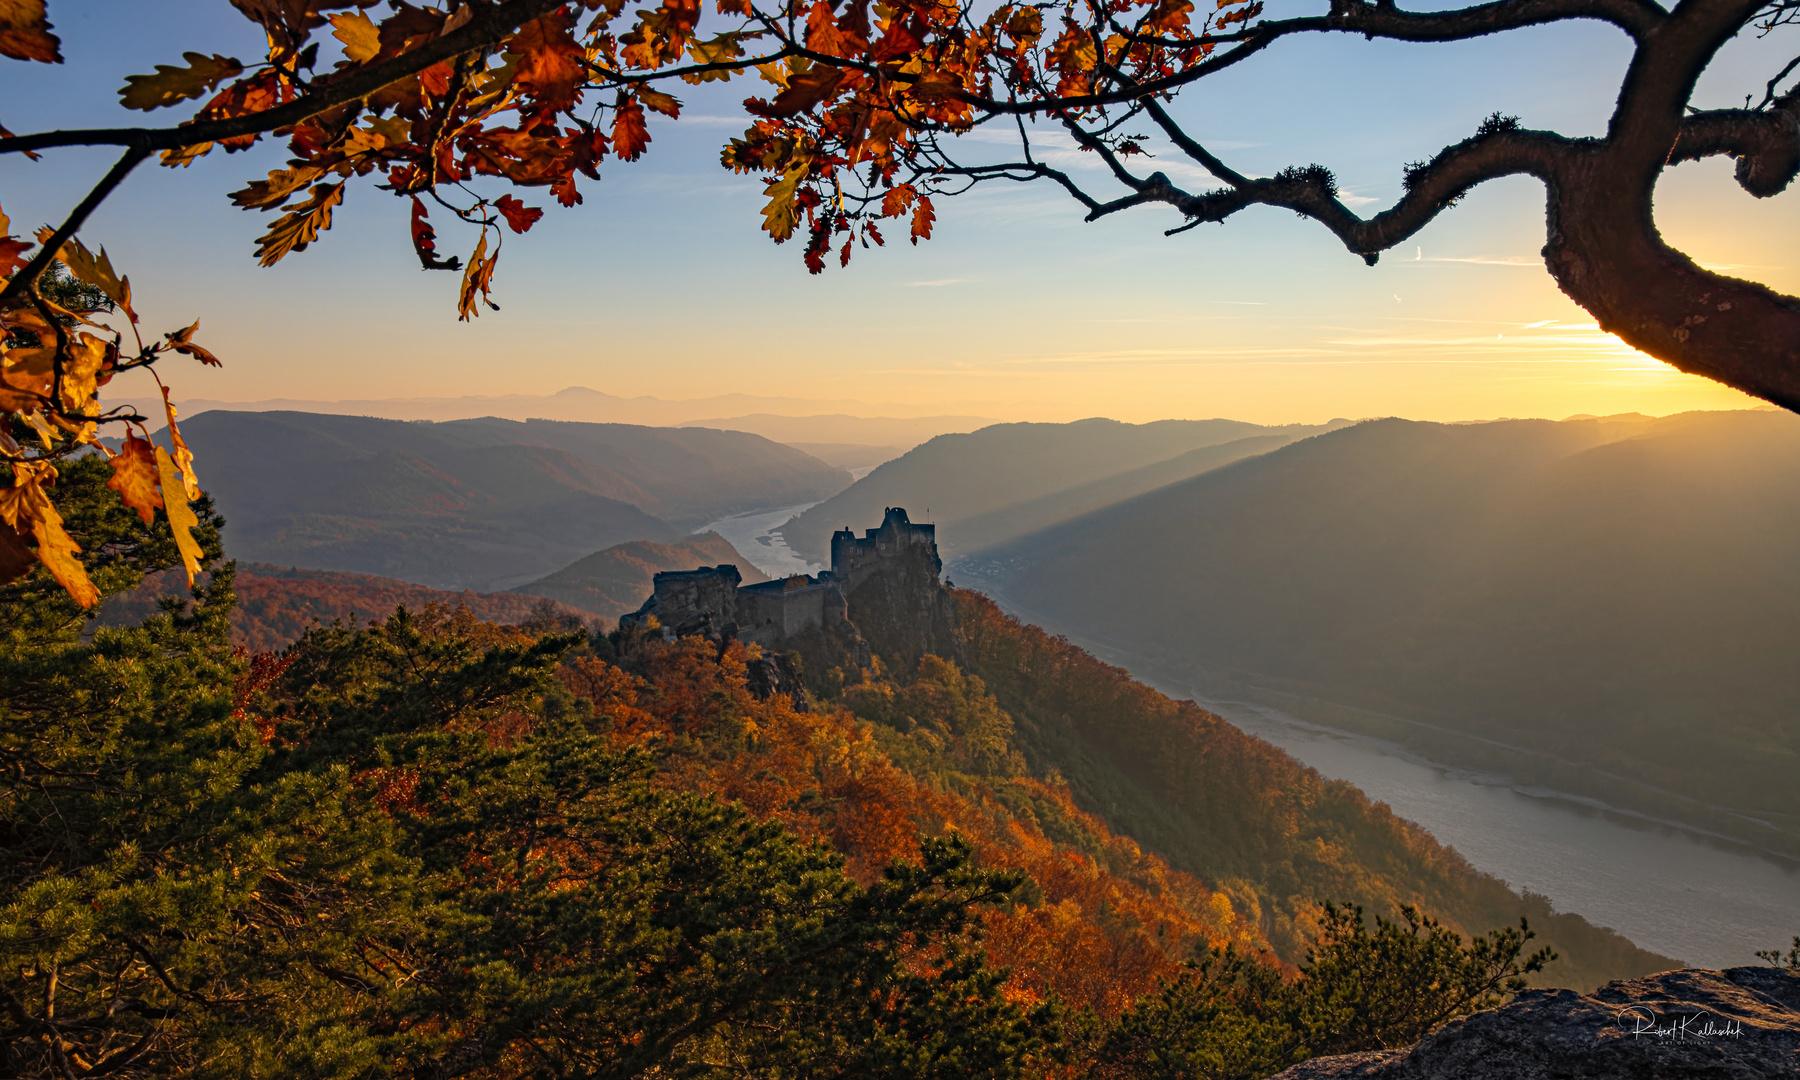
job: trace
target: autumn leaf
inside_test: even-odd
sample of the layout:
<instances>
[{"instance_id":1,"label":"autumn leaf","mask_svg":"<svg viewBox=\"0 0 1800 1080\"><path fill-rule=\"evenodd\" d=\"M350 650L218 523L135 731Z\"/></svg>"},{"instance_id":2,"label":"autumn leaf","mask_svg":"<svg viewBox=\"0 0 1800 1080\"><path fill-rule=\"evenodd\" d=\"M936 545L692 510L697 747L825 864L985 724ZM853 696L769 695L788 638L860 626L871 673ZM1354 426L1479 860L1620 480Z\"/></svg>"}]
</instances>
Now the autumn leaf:
<instances>
[{"instance_id":1,"label":"autumn leaf","mask_svg":"<svg viewBox=\"0 0 1800 1080\"><path fill-rule=\"evenodd\" d=\"M308 199L277 220L260 239L256 254L262 267L272 266L288 253L303 250L330 226L333 208L342 201L345 182L314 186Z\"/></svg>"},{"instance_id":2,"label":"autumn leaf","mask_svg":"<svg viewBox=\"0 0 1800 1080\"><path fill-rule=\"evenodd\" d=\"M763 227L778 243L791 238L799 219L799 211L796 205L796 195L799 182L806 175L807 167L803 162L787 170L782 177L765 185L765 192L770 198L764 209L765 221Z\"/></svg>"},{"instance_id":3,"label":"autumn leaf","mask_svg":"<svg viewBox=\"0 0 1800 1080\"><path fill-rule=\"evenodd\" d=\"M671 95L645 87L641 87L636 90L636 98L650 108L672 118L679 118L681 103Z\"/></svg>"},{"instance_id":4,"label":"autumn leaf","mask_svg":"<svg viewBox=\"0 0 1800 1080\"><path fill-rule=\"evenodd\" d=\"M36 557L26 542L23 534L9 525L0 524L0 584L5 584L22 577L38 564Z\"/></svg>"},{"instance_id":5,"label":"autumn leaf","mask_svg":"<svg viewBox=\"0 0 1800 1080\"><path fill-rule=\"evenodd\" d=\"M189 495L186 489L188 476L162 447L156 447L154 452L163 504L191 589L200 566L201 550L191 531L200 524L189 503Z\"/></svg>"},{"instance_id":6,"label":"autumn leaf","mask_svg":"<svg viewBox=\"0 0 1800 1080\"><path fill-rule=\"evenodd\" d=\"M809 110L832 95L845 78L845 72L836 68L816 66L801 74L790 76L786 89L774 99L767 111L768 115L779 118L791 117Z\"/></svg>"},{"instance_id":7,"label":"autumn leaf","mask_svg":"<svg viewBox=\"0 0 1800 1080\"><path fill-rule=\"evenodd\" d=\"M915 246L920 239L930 239L935 215L930 198L924 195L919 195L911 223L911 241Z\"/></svg>"},{"instance_id":8,"label":"autumn leaf","mask_svg":"<svg viewBox=\"0 0 1800 1080\"><path fill-rule=\"evenodd\" d=\"M363 64L374 58L380 51L380 37L379 30L366 13L359 12L334 14L330 20L333 30L333 35L343 46L345 56L355 63Z\"/></svg>"},{"instance_id":9,"label":"autumn leaf","mask_svg":"<svg viewBox=\"0 0 1800 1080\"><path fill-rule=\"evenodd\" d=\"M838 56L848 56L856 43L853 37L842 32L832 11L832 6L824 0L817 0L807 12L807 28L806 39L807 47L815 52Z\"/></svg>"},{"instance_id":10,"label":"autumn leaf","mask_svg":"<svg viewBox=\"0 0 1800 1080\"><path fill-rule=\"evenodd\" d=\"M912 206L916 195L915 189L908 183L891 188L883 197L881 213L883 217L898 217Z\"/></svg>"},{"instance_id":11,"label":"autumn leaf","mask_svg":"<svg viewBox=\"0 0 1800 1080\"><path fill-rule=\"evenodd\" d=\"M59 39L50 32L52 25L47 19L45 0L0 0L0 55L22 60L31 60L48 63L62 63Z\"/></svg>"},{"instance_id":12,"label":"autumn leaf","mask_svg":"<svg viewBox=\"0 0 1800 1080\"><path fill-rule=\"evenodd\" d=\"M460 260L453 256L447 259L440 257L435 249L436 233L428 221L427 208L416 195L411 197L411 234L416 253L420 259L422 268L428 270L457 270L461 268Z\"/></svg>"},{"instance_id":13,"label":"autumn leaf","mask_svg":"<svg viewBox=\"0 0 1800 1080\"><path fill-rule=\"evenodd\" d=\"M48 450L53 450L59 439L55 431L44 418L41 412L37 410L31 410L18 414L19 418L35 431L44 447Z\"/></svg>"},{"instance_id":14,"label":"autumn leaf","mask_svg":"<svg viewBox=\"0 0 1800 1080\"><path fill-rule=\"evenodd\" d=\"M613 130L613 144L615 153L624 160L631 161L640 157L651 141L645 122L645 114L641 105L634 99L626 99L615 110Z\"/></svg>"},{"instance_id":15,"label":"autumn leaf","mask_svg":"<svg viewBox=\"0 0 1800 1080\"><path fill-rule=\"evenodd\" d=\"M145 525L152 522L155 510L164 507L164 500L161 492L159 466L154 445L148 441L129 434L124 444L110 462L114 474L105 486L118 492L123 503L137 512Z\"/></svg>"},{"instance_id":16,"label":"autumn leaf","mask_svg":"<svg viewBox=\"0 0 1800 1080\"><path fill-rule=\"evenodd\" d=\"M81 550L63 527L63 520L44 490L45 485L54 482L57 472L49 462L13 462L14 486L0 492L0 522L12 528L16 534L30 533L37 542L36 557L50 572L55 580L84 608L91 607L99 600L98 590L89 579L82 564L75 557Z\"/></svg>"},{"instance_id":17,"label":"autumn leaf","mask_svg":"<svg viewBox=\"0 0 1800 1080\"><path fill-rule=\"evenodd\" d=\"M497 252L492 256L487 256L487 234L484 227L481 237L465 271L458 305L459 321L466 321L480 314L476 302L476 293L480 292L480 298L490 309L499 310L499 306L489 299L492 277L497 259Z\"/></svg>"},{"instance_id":18,"label":"autumn leaf","mask_svg":"<svg viewBox=\"0 0 1800 1080\"><path fill-rule=\"evenodd\" d=\"M22 266L28 261L25 253L36 246L33 242L14 237L10 233L10 223L4 212L0 210L0 277L10 278Z\"/></svg>"},{"instance_id":19,"label":"autumn leaf","mask_svg":"<svg viewBox=\"0 0 1800 1080\"><path fill-rule=\"evenodd\" d=\"M200 324L198 320L187 328L165 334L168 345L173 351L191 356L204 364L215 366L222 366L222 362L208 350L190 340Z\"/></svg>"},{"instance_id":20,"label":"autumn leaf","mask_svg":"<svg viewBox=\"0 0 1800 1080\"><path fill-rule=\"evenodd\" d=\"M244 70L242 63L236 59L215 54L210 57L197 52L183 52L187 67L159 64L155 65L155 74L127 76L124 87L120 89L121 104L128 109L150 111L186 100L203 96L221 82L239 76Z\"/></svg>"},{"instance_id":21,"label":"autumn leaf","mask_svg":"<svg viewBox=\"0 0 1800 1080\"><path fill-rule=\"evenodd\" d=\"M194 456L183 438L176 423L177 409L171 402L168 387L160 387L165 406L167 429L173 448L173 458L183 478L183 485L188 499L198 499L201 493L193 467Z\"/></svg>"},{"instance_id":22,"label":"autumn leaf","mask_svg":"<svg viewBox=\"0 0 1800 1080\"><path fill-rule=\"evenodd\" d=\"M99 289L125 312L132 322L136 323L137 317L131 306L131 292L128 278L122 278L116 273L104 248L97 257L82 245L78 239L71 237L62 245L56 256L76 278ZM37 235L40 242L47 243L53 236L53 231L44 226Z\"/></svg>"},{"instance_id":23,"label":"autumn leaf","mask_svg":"<svg viewBox=\"0 0 1800 1080\"><path fill-rule=\"evenodd\" d=\"M80 332L70 340L64 359L62 378L63 408L70 413L83 415L96 394L102 372L108 368L111 356L108 342L92 334Z\"/></svg>"},{"instance_id":24,"label":"autumn leaf","mask_svg":"<svg viewBox=\"0 0 1800 1080\"><path fill-rule=\"evenodd\" d=\"M507 56L516 63L513 85L528 94L545 108L560 112L571 107L579 100L579 89L588 77L585 66L586 52L570 34L570 17L558 9L519 28L508 43Z\"/></svg>"},{"instance_id":25,"label":"autumn leaf","mask_svg":"<svg viewBox=\"0 0 1800 1080\"><path fill-rule=\"evenodd\" d=\"M543 215L543 210L527 206L510 194L503 196L493 204L513 231L521 234L529 230Z\"/></svg>"},{"instance_id":26,"label":"autumn leaf","mask_svg":"<svg viewBox=\"0 0 1800 1080\"><path fill-rule=\"evenodd\" d=\"M285 169L270 171L266 180L249 182L244 188L232 193L230 197L234 204L243 208L266 208L276 206L285 201L293 193L323 175L326 170L321 166L313 164L302 164Z\"/></svg>"}]
</instances>

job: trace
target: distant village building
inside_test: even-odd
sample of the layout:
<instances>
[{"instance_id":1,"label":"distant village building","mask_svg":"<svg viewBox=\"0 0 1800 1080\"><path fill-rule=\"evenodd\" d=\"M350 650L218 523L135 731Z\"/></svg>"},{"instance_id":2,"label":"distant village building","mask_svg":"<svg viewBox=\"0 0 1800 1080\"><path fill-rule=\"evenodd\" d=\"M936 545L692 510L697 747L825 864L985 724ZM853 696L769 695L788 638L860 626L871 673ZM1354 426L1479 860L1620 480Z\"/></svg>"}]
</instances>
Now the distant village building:
<instances>
[{"instance_id":1,"label":"distant village building","mask_svg":"<svg viewBox=\"0 0 1800 1080\"><path fill-rule=\"evenodd\" d=\"M770 647L814 630L855 640L862 652L867 653L850 613L855 605L883 614L883 625L891 623L892 596L900 593L918 602L898 605L926 616L919 633L908 633L900 659L916 663L918 652L937 651L940 637L947 643L954 621L953 607L937 579L942 566L937 550L934 525L912 523L903 507L886 508L882 524L859 537L847 527L835 533L831 541L831 569L815 576L799 575L744 587L737 567L730 564L654 574L652 595L637 612L623 617L622 623L642 623L653 615L667 637L697 634L716 636L734 635L740 641Z\"/></svg>"}]
</instances>

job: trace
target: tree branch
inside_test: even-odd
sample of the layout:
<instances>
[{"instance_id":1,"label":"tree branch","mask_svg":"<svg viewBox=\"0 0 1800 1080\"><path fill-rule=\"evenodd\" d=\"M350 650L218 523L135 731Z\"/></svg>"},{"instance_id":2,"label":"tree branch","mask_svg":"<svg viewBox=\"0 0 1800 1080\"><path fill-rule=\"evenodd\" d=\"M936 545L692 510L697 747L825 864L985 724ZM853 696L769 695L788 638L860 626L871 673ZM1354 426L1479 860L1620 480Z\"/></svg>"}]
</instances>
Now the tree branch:
<instances>
[{"instance_id":1,"label":"tree branch","mask_svg":"<svg viewBox=\"0 0 1800 1080\"><path fill-rule=\"evenodd\" d=\"M495 44L509 32L559 6L564 0L503 0L499 3L476 5L473 17L459 29L379 64L350 71L294 101L266 110L221 120L182 124L171 128L123 128L56 131L0 139L0 154L76 145L124 145L149 153L277 130L297 124L314 115L363 98L396 81L467 52Z\"/></svg>"},{"instance_id":2,"label":"tree branch","mask_svg":"<svg viewBox=\"0 0 1800 1080\"><path fill-rule=\"evenodd\" d=\"M1683 121L1679 136L1666 161L1670 165L1720 155L1736 156L1736 180L1751 195L1764 199L1785 190L1800 169L1800 96L1790 94L1771 110L1716 110L1692 114Z\"/></svg>"}]
</instances>

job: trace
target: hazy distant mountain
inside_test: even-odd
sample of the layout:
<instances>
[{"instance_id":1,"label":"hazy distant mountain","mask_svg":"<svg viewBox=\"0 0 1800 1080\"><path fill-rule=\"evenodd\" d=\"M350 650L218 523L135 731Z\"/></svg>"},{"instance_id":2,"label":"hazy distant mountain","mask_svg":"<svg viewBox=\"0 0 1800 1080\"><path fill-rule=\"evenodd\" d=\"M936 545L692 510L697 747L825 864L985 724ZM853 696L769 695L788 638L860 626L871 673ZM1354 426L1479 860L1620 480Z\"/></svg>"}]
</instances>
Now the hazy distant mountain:
<instances>
[{"instance_id":1,"label":"hazy distant mountain","mask_svg":"<svg viewBox=\"0 0 1800 1080\"><path fill-rule=\"evenodd\" d=\"M378 574L437 587L499 590L540 577L598 549L629 540L673 541L692 525L744 510L819 500L847 485L848 475L798 451L754 435L710 430L487 419L436 424L314 414L210 412L183 422L183 433L195 450L200 478L230 523L226 548L233 557L285 565Z\"/></svg>"},{"instance_id":2,"label":"hazy distant mountain","mask_svg":"<svg viewBox=\"0 0 1800 1080\"><path fill-rule=\"evenodd\" d=\"M902 452L941 434L970 432L997 423L993 418L953 415L906 418L836 414L791 416L763 413L680 422L679 427L706 427L755 433L785 444L858 444L868 446L895 446Z\"/></svg>"},{"instance_id":3,"label":"hazy distant mountain","mask_svg":"<svg viewBox=\"0 0 1800 1080\"><path fill-rule=\"evenodd\" d=\"M1319 426L1266 427L1232 420L1172 420L1136 425L1098 418L1063 424L997 424L972 433L942 435L881 466L843 492L809 510L781 530L791 548L821 561L827 556L830 534L842 525L881 519L887 506L905 506L917 520L937 522L940 550L965 552L1236 459L1231 451L1189 458L1194 452L1255 437L1269 441L1240 447L1235 456L1271 450L1283 442L1327 429ZM1013 527L1008 514L1016 509L1030 525ZM1109 483L1119 483L1118 494L1109 494ZM1141 477L1125 475L1148 469Z\"/></svg>"},{"instance_id":4,"label":"hazy distant mountain","mask_svg":"<svg viewBox=\"0 0 1800 1080\"><path fill-rule=\"evenodd\" d=\"M178 402L182 416L194 416L204 411L299 411L336 415L374 416L392 419L446 421L483 416L523 420L537 418L583 422L671 425L729 426L706 418L734 417L751 423L758 419L785 420L861 421L868 413L915 412L890 404L876 405L851 399L809 399L736 394L674 400L649 396L621 397L583 387L570 387L550 395L477 395L473 396L330 400L284 399L244 402L192 399ZM923 425L924 433L904 443L907 447L941 432L971 430L994 421L978 417L928 417L918 421L894 420L891 416L871 418L870 423ZM889 433L875 440L865 435L828 434L822 429L793 436L806 442L901 442ZM160 399L139 404L145 415L160 415ZM732 428L766 434L759 427ZM789 438L769 436L785 443Z\"/></svg>"},{"instance_id":5,"label":"hazy distant mountain","mask_svg":"<svg viewBox=\"0 0 1800 1080\"><path fill-rule=\"evenodd\" d=\"M651 594L654 574L660 571L692 570L702 566L737 565L744 585L770 580L715 532L708 532L672 545L639 540L616 545L585 557L541 579L515 588L511 592L550 598L610 620L639 608Z\"/></svg>"},{"instance_id":6,"label":"hazy distant mountain","mask_svg":"<svg viewBox=\"0 0 1800 1080\"><path fill-rule=\"evenodd\" d=\"M905 448L896 446L873 446L861 444L795 442L786 444L837 467L843 468L855 475L859 469L865 473L882 463L900 456L905 452Z\"/></svg>"},{"instance_id":7,"label":"hazy distant mountain","mask_svg":"<svg viewBox=\"0 0 1800 1080\"><path fill-rule=\"evenodd\" d=\"M1305 717L1402 741L1441 760L1489 769L1800 855L1800 688L1795 659L1800 611L1800 416L1757 411L1451 426L1390 420L1362 423L1184 481L997 547L954 569L959 580L985 582L1046 625L1116 647L1163 681L1188 680L1205 695L1268 701Z\"/></svg>"}]
</instances>

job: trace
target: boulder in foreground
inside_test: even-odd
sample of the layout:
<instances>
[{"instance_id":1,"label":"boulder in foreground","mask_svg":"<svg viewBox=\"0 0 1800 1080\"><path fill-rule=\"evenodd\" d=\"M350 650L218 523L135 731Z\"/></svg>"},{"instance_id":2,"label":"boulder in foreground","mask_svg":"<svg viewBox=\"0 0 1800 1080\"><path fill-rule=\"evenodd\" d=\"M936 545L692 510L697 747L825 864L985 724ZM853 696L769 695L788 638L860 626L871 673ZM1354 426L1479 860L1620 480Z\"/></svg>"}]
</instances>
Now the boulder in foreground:
<instances>
[{"instance_id":1,"label":"boulder in foreground","mask_svg":"<svg viewBox=\"0 0 1800 1080\"><path fill-rule=\"evenodd\" d=\"M1528 990L1503 1007L1451 1022L1410 1048L1317 1058L1290 1068L1274 1080L1551 1080L1756 1080L1800 1077L1800 973L1772 967L1742 967L1720 971L1685 969L1610 983L1588 996L1568 990Z\"/></svg>"}]
</instances>

